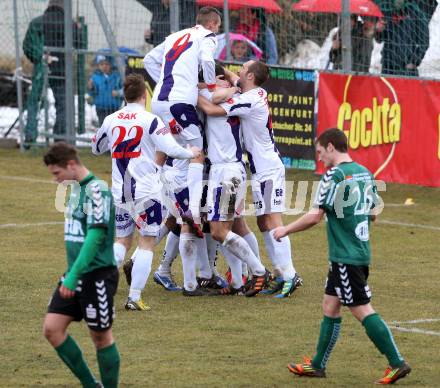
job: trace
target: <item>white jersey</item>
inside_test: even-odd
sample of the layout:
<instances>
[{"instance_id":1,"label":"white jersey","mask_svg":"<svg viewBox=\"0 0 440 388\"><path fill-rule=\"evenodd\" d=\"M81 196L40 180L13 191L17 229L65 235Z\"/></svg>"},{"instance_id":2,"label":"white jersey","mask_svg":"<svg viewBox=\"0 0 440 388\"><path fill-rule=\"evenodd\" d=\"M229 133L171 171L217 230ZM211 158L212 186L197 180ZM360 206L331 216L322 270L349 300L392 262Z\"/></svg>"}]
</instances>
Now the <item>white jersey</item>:
<instances>
[{"instance_id":1,"label":"white jersey","mask_svg":"<svg viewBox=\"0 0 440 388\"><path fill-rule=\"evenodd\" d=\"M175 158L193 158L192 152L179 146L170 132L165 126L160 118L146 111L144 106L136 103L130 103L123 108L106 117L101 127L92 141L92 152L98 155L110 150L112 157L112 192L115 203L124 203L129 202L147 197L161 190L159 169L155 163L155 156L156 150L161 151Z\"/></svg>"},{"instance_id":2,"label":"white jersey","mask_svg":"<svg viewBox=\"0 0 440 388\"><path fill-rule=\"evenodd\" d=\"M239 117L213 116L207 116L205 122L204 129L207 142L207 156L212 164L227 163L242 162L243 148L242 144L243 140ZM205 89L200 90L200 95L211 101L212 97L212 93Z\"/></svg>"},{"instance_id":3,"label":"white jersey","mask_svg":"<svg viewBox=\"0 0 440 388\"><path fill-rule=\"evenodd\" d=\"M226 112L228 116L238 116L241 120L241 126L243 133L244 145L248 155L251 173L255 174L263 171L284 167L274 141L273 134L271 117L267 101L267 92L259 87L257 87L229 100L221 105Z\"/></svg>"},{"instance_id":4,"label":"white jersey","mask_svg":"<svg viewBox=\"0 0 440 388\"><path fill-rule=\"evenodd\" d=\"M144 58L144 66L146 70L157 83L153 94L152 101L174 101L183 102L195 106L197 102L198 92L198 74L201 67L203 71L204 80L211 89L216 85L214 54L217 46L217 39L214 33L200 25L196 26L188 29L182 30L168 36L163 43L151 50Z\"/></svg>"}]
</instances>

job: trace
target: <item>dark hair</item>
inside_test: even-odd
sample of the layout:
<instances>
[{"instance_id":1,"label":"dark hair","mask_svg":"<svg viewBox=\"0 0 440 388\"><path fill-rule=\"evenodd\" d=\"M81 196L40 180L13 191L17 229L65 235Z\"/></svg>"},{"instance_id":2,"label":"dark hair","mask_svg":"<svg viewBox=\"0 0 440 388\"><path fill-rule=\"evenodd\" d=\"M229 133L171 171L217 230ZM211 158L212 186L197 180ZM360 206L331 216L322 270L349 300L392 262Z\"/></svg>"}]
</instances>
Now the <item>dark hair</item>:
<instances>
[{"instance_id":1,"label":"dark hair","mask_svg":"<svg viewBox=\"0 0 440 388\"><path fill-rule=\"evenodd\" d=\"M269 79L269 70L268 66L264 63L260 61L254 61L248 68L248 72L254 74L255 80L255 85L260 86Z\"/></svg>"},{"instance_id":2,"label":"dark hair","mask_svg":"<svg viewBox=\"0 0 440 388\"><path fill-rule=\"evenodd\" d=\"M338 152L344 153L348 153L348 141L346 136L344 132L337 128L330 128L321 133L316 140L316 143L319 143L322 147L326 148L331 143Z\"/></svg>"},{"instance_id":3,"label":"dark hair","mask_svg":"<svg viewBox=\"0 0 440 388\"><path fill-rule=\"evenodd\" d=\"M215 75L218 76L225 76L225 71L223 66L216 62L215 67ZM198 81L200 82L204 82L203 71L201 70L198 75Z\"/></svg>"},{"instance_id":4,"label":"dark hair","mask_svg":"<svg viewBox=\"0 0 440 388\"><path fill-rule=\"evenodd\" d=\"M216 8L208 6L207 6L200 9L196 17L196 24L199 24L205 27L210 21L213 21L219 17L221 21L221 14Z\"/></svg>"},{"instance_id":5,"label":"dark hair","mask_svg":"<svg viewBox=\"0 0 440 388\"><path fill-rule=\"evenodd\" d=\"M126 101L130 103L136 101L144 95L146 89L145 80L140 74L136 74L132 73L127 76L124 81L124 86L123 90Z\"/></svg>"},{"instance_id":6,"label":"dark hair","mask_svg":"<svg viewBox=\"0 0 440 388\"><path fill-rule=\"evenodd\" d=\"M52 165L56 165L63 168L67 166L68 162L72 160L79 164L81 164L77 151L74 146L71 145L64 142L57 142L52 145L48 150L44 156L43 159L46 166Z\"/></svg>"}]
</instances>

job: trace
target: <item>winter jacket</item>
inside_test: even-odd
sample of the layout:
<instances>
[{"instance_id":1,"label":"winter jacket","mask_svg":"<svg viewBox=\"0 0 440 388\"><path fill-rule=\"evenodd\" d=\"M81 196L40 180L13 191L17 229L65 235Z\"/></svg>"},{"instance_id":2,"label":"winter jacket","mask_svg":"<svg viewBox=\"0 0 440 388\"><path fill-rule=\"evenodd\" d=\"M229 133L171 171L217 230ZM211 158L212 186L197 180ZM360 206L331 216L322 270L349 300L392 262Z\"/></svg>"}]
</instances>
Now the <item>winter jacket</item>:
<instances>
[{"instance_id":1,"label":"winter jacket","mask_svg":"<svg viewBox=\"0 0 440 388\"><path fill-rule=\"evenodd\" d=\"M41 61L44 51L44 46L51 47L64 47L64 9L57 6L49 6L42 15L33 19L30 23L23 42L23 50L26 56L35 64ZM59 76L63 76L65 72L65 55L61 52L51 52L50 55L59 59L54 61L49 64L49 68L51 75ZM78 47L79 37L79 32L76 23L72 22L74 47Z\"/></svg>"},{"instance_id":2,"label":"winter jacket","mask_svg":"<svg viewBox=\"0 0 440 388\"><path fill-rule=\"evenodd\" d=\"M118 70L106 75L98 69L92 74L91 79L93 83L93 88L88 90L88 92L93 99L96 109L103 110L116 110L120 108L122 101L122 81ZM112 96L112 91L114 90L118 91L119 95L115 97Z\"/></svg>"},{"instance_id":3,"label":"winter jacket","mask_svg":"<svg viewBox=\"0 0 440 388\"><path fill-rule=\"evenodd\" d=\"M417 71L408 71L405 65L412 64L419 66L429 46L429 38L428 17L415 3L408 2L399 10L393 10L393 12L384 12L386 24L384 31L375 37L379 42L383 41L384 45L382 53L382 73L389 74L416 75Z\"/></svg>"}]
</instances>

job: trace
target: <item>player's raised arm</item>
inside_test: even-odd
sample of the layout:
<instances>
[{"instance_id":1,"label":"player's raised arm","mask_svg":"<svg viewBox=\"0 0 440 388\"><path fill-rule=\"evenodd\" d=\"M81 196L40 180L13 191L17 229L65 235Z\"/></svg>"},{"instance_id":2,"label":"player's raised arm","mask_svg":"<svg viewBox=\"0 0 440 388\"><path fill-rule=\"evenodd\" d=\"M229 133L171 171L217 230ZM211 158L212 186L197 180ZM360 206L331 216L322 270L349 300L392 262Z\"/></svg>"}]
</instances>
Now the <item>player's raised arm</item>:
<instances>
[{"instance_id":1,"label":"player's raised arm","mask_svg":"<svg viewBox=\"0 0 440 388\"><path fill-rule=\"evenodd\" d=\"M107 130L109 126L109 116L107 116L104 121L102 125L98 130L95 136L93 137L91 145L92 149L92 153L96 155L100 155L110 150L108 132Z\"/></svg>"},{"instance_id":2,"label":"player's raised arm","mask_svg":"<svg viewBox=\"0 0 440 388\"><path fill-rule=\"evenodd\" d=\"M146 70L153 80L157 83L160 77L162 63L165 50L165 42L164 42L154 48L149 52L146 55L143 60L145 70Z\"/></svg>"},{"instance_id":3,"label":"player's raised arm","mask_svg":"<svg viewBox=\"0 0 440 388\"><path fill-rule=\"evenodd\" d=\"M214 55L216 48L216 39L213 33L212 36L209 36L203 39L200 52L200 63L202 68L203 76L209 90L211 91L215 90L217 81L215 73L215 64Z\"/></svg>"}]
</instances>

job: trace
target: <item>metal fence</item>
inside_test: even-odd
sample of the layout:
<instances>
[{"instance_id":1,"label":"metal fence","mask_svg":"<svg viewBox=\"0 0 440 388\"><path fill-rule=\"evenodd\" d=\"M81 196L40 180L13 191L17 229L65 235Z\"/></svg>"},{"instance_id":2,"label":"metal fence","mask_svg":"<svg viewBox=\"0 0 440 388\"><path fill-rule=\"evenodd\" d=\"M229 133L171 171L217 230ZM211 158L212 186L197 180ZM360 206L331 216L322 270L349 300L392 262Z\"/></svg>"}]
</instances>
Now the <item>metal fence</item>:
<instances>
[{"instance_id":1,"label":"metal fence","mask_svg":"<svg viewBox=\"0 0 440 388\"><path fill-rule=\"evenodd\" d=\"M118 108L123 102L121 90L126 55L136 53L142 56L166 37L171 32L194 25L197 9L204 5L218 6L223 13L223 30L219 36L218 58L242 62L249 58L260 57L269 64L300 68L436 78L440 78L440 13L435 0L376 0L381 17L363 11L348 13L348 9L329 12L327 5L340 2L336 0L321 1L321 8L297 10L300 5L313 2L306 0L261 1L262 8L243 7L244 0L97 0L5 0L0 3L0 11L4 16L0 22L0 136L21 137L21 144L47 144L52 138L65 139L80 145L88 142L105 115ZM342 4L350 4L349 0L343 0Z\"/></svg>"}]
</instances>

